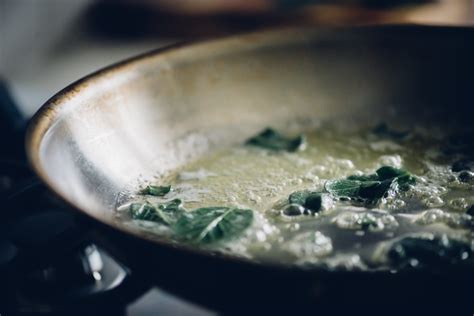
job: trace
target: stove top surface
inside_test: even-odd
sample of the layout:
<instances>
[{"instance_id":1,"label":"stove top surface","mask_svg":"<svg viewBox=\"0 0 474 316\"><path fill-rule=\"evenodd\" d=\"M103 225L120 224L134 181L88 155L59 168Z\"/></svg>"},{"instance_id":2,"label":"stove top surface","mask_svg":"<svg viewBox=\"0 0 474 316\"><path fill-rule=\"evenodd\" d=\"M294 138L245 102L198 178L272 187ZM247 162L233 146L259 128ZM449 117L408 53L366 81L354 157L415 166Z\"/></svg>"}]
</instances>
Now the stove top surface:
<instances>
[{"instance_id":1,"label":"stove top surface","mask_svg":"<svg viewBox=\"0 0 474 316\"><path fill-rule=\"evenodd\" d=\"M9 74L7 79L0 82L0 145L5 149L0 152L0 200L2 204L0 218L0 295L0 315L101 315L105 312L115 315L211 315L215 314L156 288L146 280L137 279L134 274L96 243L94 234L77 215L47 189L29 168L23 149L24 132L28 119L47 98L69 83L103 66L136 54L164 45L167 41L146 40L116 45L79 35L68 49L59 48L26 71ZM46 75L51 80L41 80Z\"/></svg>"},{"instance_id":2,"label":"stove top surface","mask_svg":"<svg viewBox=\"0 0 474 316\"><path fill-rule=\"evenodd\" d=\"M0 82L0 94L1 146L8 149L0 153L0 197L2 208L0 216L0 284L0 315L101 315L105 312L117 315L212 315L215 314L171 295L155 287L147 280L141 279L102 248L96 241L97 232L93 230L73 211L47 189L29 168L22 146L23 134L26 123L17 109L5 82Z\"/></svg>"}]
</instances>

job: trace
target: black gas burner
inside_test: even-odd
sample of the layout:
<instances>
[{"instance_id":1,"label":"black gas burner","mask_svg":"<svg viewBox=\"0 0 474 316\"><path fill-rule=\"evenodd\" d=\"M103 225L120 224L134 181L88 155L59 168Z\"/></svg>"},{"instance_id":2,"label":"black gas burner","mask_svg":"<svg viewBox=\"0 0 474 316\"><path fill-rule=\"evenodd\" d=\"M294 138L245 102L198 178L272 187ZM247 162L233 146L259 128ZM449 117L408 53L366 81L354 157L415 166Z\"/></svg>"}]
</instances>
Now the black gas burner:
<instances>
[{"instance_id":1,"label":"black gas burner","mask_svg":"<svg viewBox=\"0 0 474 316\"><path fill-rule=\"evenodd\" d=\"M41 182L29 168L23 151L23 138L25 123L9 95L5 85L0 83L0 146L5 149L0 155L0 200L1 204L0 221L0 315L104 315L123 315L126 305L150 288L150 284L133 276L131 272L96 244L95 233L79 215L54 196Z\"/></svg>"}]
</instances>

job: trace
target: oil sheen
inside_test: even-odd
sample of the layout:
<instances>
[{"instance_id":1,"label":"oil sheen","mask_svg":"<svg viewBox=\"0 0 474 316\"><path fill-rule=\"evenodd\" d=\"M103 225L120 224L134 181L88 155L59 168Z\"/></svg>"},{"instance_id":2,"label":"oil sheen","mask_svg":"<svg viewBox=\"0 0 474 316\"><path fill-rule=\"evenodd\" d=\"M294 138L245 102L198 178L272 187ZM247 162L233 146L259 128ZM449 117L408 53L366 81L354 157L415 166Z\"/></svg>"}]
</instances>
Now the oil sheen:
<instances>
[{"instance_id":1,"label":"oil sheen","mask_svg":"<svg viewBox=\"0 0 474 316\"><path fill-rule=\"evenodd\" d=\"M471 231L472 217L466 213L474 203L473 191L474 185L471 171L453 171L452 164L465 157L462 152L445 154L448 137L433 130L419 128L403 134L388 135L374 132L374 128L362 128L347 130L326 126L304 131L306 142L304 148L295 152L273 151L240 143L213 151L163 176L154 185L171 185L172 191L162 197L126 193L126 201L118 207L119 220L161 237L174 239L170 229L158 223L130 219L126 211L131 202L163 203L177 198L182 200L186 210L214 206L227 206L254 210L252 225L236 238L225 242L202 246L210 251L220 252L261 262L295 265L307 267L320 266L331 269L391 269L387 258L388 248L403 237L412 236L423 239L439 237L459 240L472 247L473 236ZM301 190L324 192L326 181L345 178L351 175L372 174L382 166L390 166L406 170L416 178L416 184L406 191L381 198L376 205L366 206L324 196L322 210L314 214L286 215L282 210L291 193ZM372 223L368 229L362 225L366 220Z\"/></svg>"}]
</instances>

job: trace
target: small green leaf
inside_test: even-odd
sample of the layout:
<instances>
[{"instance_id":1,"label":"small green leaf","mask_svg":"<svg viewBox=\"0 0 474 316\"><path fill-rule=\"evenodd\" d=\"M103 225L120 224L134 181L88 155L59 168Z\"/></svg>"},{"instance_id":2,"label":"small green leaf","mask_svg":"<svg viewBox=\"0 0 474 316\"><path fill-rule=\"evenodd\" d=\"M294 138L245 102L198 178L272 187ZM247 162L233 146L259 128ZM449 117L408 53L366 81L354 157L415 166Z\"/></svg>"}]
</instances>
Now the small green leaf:
<instances>
[{"instance_id":1,"label":"small green leaf","mask_svg":"<svg viewBox=\"0 0 474 316\"><path fill-rule=\"evenodd\" d=\"M129 208L129 212L132 219L143 220L154 221L155 217L155 208L152 204L148 203L132 203Z\"/></svg>"},{"instance_id":2,"label":"small green leaf","mask_svg":"<svg viewBox=\"0 0 474 316\"><path fill-rule=\"evenodd\" d=\"M378 180L381 181L389 179L391 179L404 175L408 174L408 172L402 169L395 168L390 166L384 166L376 170L376 175L378 176Z\"/></svg>"},{"instance_id":3,"label":"small green leaf","mask_svg":"<svg viewBox=\"0 0 474 316\"><path fill-rule=\"evenodd\" d=\"M289 204L297 204L303 206L309 194L309 191L297 191L290 194L288 200Z\"/></svg>"},{"instance_id":4,"label":"small green leaf","mask_svg":"<svg viewBox=\"0 0 474 316\"><path fill-rule=\"evenodd\" d=\"M256 146L270 150L277 151L284 151L293 152L303 147L305 140L303 135L300 135L294 138L288 138L283 136L271 128L267 128L261 132L257 135L247 140L246 143L248 145Z\"/></svg>"},{"instance_id":5,"label":"small green leaf","mask_svg":"<svg viewBox=\"0 0 474 316\"><path fill-rule=\"evenodd\" d=\"M375 201L383 197L390 188L392 183L391 179L387 180L381 181L370 181L362 182L359 191L359 196L364 199L373 200Z\"/></svg>"},{"instance_id":6,"label":"small green leaf","mask_svg":"<svg viewBox=\"0 0 474 316\"><path fill-rule=\"evenodd\" d=\"M365 175L353 175L341 180L331 180L326 182L325 187L326 191L335 197L340 198L348 198L356 200L361 200L368 205L377 203L379 199L385 196L390 190L399 191L407 191L410 187L412 185L416 184L416 179L405 170L387 166L380 167L382 168L377 169L375 174ZM392 185L396 182L397 186Z\"/></svg>"},{"instance_id":7,"label":"small green leaf","mask_svg":"<svg viewBox=\"0 0 474 316\"><path fill-rule=\"evenodd\" d=\"M381 181L386 180L397 181L400 191L407 191L411 185L416 185L416 178L403 169L400 169L388 166L384 166L375 171Z\"/></svg>"},{"instance_id":8,"label":"small green leaf","mask_svg":"<svg viewBox=\"0 0 474 316\"><path fill-rule=\"evenodd\" d=\"M343 198L358 199L363 200L367 204L372 204L376 203L379 199L383 197L390 187L392 180L380 181L362 181L342 179L343 180L327 181L325 185L325 189L334 196L339 198Z\"/></svg>"},{"instance_id":9,"label":"small green leaf","mask_svg":"<svg viewBox=\"0 0 474 316\"><path fill-rule=\"evenodd\" d=\"M141 192L141 194L147 195L158 196L164 196L171 191L171 187L170 185L166 186L161 186L147 185Z\"/></svg>"},{"instance_id":10,"label":"small green leaf","mask_svg":"<svg viewBox=\"0 0 474 316\"><path fill-rule=\"evenodd\" d=\"M322 195L319 193L311 193L306 199L306 200L303 206L313 212L317 212L321 210L322 202Z\"/></svg>"},{"instance_id":11,"label":"small green leaf","mask_svg":"<svg viewBox=\"0 0 474 316\"><path fill-rule=\"evenodd\" d=\"M378 181L378 177L376 174L373 174L369 175L351 175L346 178L348 180L366 181Z\"/></svg>"},{"instance_id":12,"label":"small green leaf","mask_svg":"<svg viewBox=\"0 0 474 316\"><path fill-rule=\"evenodd\" d=\"M176 212L181 211L183 210L182 205L182 201L179 199L174 199L170 201L159 205L158 207L162 210L166 212Z\"/></svg>"},{"instance_id":13,"label":"small green leaf","mask_svg":"<svg viewBox=\"0 0 474 316\"><path fill-rule=\"evenodd\" d=\"M144 203L134 203L130 205L129 212L132 219L137 220L141 220L148 221L157 222L165 224L170 224L170 221L167 215L163 213L163 211L148 202Z\"/></svg>"},{"instance_id":14,"label":"small green leaf","mask_svg":"<svg viewBox=\"0 0 474 316\"><path fill-rule=\"evenodd\" d=\"M405 174L396 178L395 180L398 184L399 188L401 191L405 191L409 190L410 186L412 186L416 184L416 178L411 175L407 173L408 174Z\"/></svg>"},{"instance_id":15,"label":"small green leaf","mask_svg":"<svg viewBox=\"0 0 474 316\"><path fill-rule=\"evenodd\" d=\"M199 208L190 212L183 213L176 223L173 228L176 235L182 239L198 243L208 244L220 241L233 239L237 237L250 226L253 220L253 211L248 209L243 209L224 207L206 207L204 208Z\"/></svg>"},{"instance_id":16,"label":"small green leaf","mask_svg":"<svg viewBox=\"0 0 474 316\"><path fill-rule=\"evenodd\" d=\"M320 192L302 191L296 191L289 195L288 201L290 205L298 205L303 207L308 210L312 213L320 212L322 205L322 196Z\"/></svg>"},{"instance_id":17,"label":"small green leaf","mask_svg":"<svg viewBox=\"0 0 474 316\"><path fill-rule=\"evenodd\" d=\"M330 180L325 183L325 189L335 197L349 197L347 198L358 197L359 191L362 181L342 179L343 180Z\"/></svg>"},{"instance_id":18,"label":"small green leaf","mask_svg":"<svg viewBox=\"0 0 474 316\"><path fill-rule=\"evenodd\" d=\"M185 210L182 205L182 201L179 199L174 199L170 201L169 202L158 205L158 209L162 211L162 215L165 215L167 224L171 225L177 222L178 218L185 212Z\"/></svg>"},{"instance_id":19,"label":"small green leaf","mask_svg":"<svg viewBox=\"0 0 474 316\"><path fill-rule=\"evenodd\" d=\"M149 221L170 225L174 224L183 211L181 200L176 199L169 202L155 206L148 202L142 203L134 203L130 205L129 209L129 213L132 219L136 220L140 220Z\"/></svg>"},{"instance_id":20,"label":"small green leaf","mask_svg":"<svg viewBox=\"0 0 474 316\"><path fill-rule=\"evenodd\" d=\"M305 208L302 206L298 204L289 204L285 206L282 211L283 214L290 217L299 216L303 215L305 211Z\"/></svg>"}]
</instances>

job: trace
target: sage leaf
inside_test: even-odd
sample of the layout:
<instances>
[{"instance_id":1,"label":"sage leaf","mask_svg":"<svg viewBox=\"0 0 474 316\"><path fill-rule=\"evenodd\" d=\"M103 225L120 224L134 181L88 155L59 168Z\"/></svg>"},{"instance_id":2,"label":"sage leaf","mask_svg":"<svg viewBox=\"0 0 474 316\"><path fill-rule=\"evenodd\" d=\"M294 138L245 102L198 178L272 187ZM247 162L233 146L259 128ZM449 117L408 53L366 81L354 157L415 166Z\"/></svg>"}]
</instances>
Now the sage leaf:
<instances>
[{"instance_id":1,"label":"sage leaf","mask_svg":"<svg viewBox=\"0 0 474 316\"><path fill-rule=\"evenodd\" d=\"M360 187L363 181L355 180L341 179L343 180L329 180L325 183L325 187L326 191L336 197L345 197L350 198L358 196Z\"/></svg>"},{"instance_id":2,"label":"sage leaf","mask_svg":"<svg viewBox=\"0 0 474 316\"><path fill-rule=\"evenodd\" d=\"M179 199L174 199L170 201L165 203L163 203L158 205L158 208L166 212L178 212L183 210L182 205L182 201Z\"/></svg>"},{"instance_id":3,"label":"sage leaf","mask_svg":"<svg viewBox=\"0 0 474 316\"><path fill-rule=\"evenodd\" d=\"M395 178L395 180L398 184L399 190L401 191L405 191L409 190L410 186L417 184L416 183L416 178L409 174L405 174Z\"/></svg>"},{"instance_id":4,"label":"sage leaf","mask_svg":"<svg viewBox=\"0 0 474 316\"><path fill-rule=\"evenodd\" d=\"M311 193L306 199L306 200L303 206L313 212L317 212L321 210L322 202L322 195L319 193Z\"/></svg>"},{"instance_id":5,"label":"sage leaf","mask_svg":"<svg viewBox=\"0 0 474 316\"><path fill-rule=\"evenodd\" d=\"M276 131L270 128L267 128L255 136L247 140L245 144L259 147L270 150L277 151L285 151L292 152L296 151L304 146L305 140L304 136L300 135L293 138L288 138L283 136Z\"/></svg>"},{"instance_id":6,"label":"sage leaf","mask_svg":"<svg viewBox=\"0 0 474 316\"><path fill-rule=\"evenodd\" d=\"M375 201L383 197L385 194L390 188L392 184L392 180L388 179L390 180L378 181L370 181L362 182L358 194L361 198Z\"/></svg>"},{"instance_id":7,"label":"sage leaf","mask_svg":"<svg viewBox=\"0 0 474 316\"><path fill-rule=\"evenodd\" d=\"M305 201L309 194L309 191L297 191L290 194L288 200L289 203L292 204L304 205Z\"/></svg>"},{"instance_id":8,"label":"sage leaf","mask_svg":"<svg viewBox=\"0 0 474 316\"><path fill-rule=\"evenodd\" d=\"M282 213L286 216L292 217L296 216L300 216L304 214L305 212L305 208L302 206L298 204L288 204L282 209Z\"/></svg>"},{"instance_id":9,"label":"sage leaf","mask_svg":"<svg viewBox=\"0 0 474 316\"><path fill-rule=\"evenodd\" d=\"M162 210L148 202L144 203L132 203L129 208L129 213L131 218L135 220L139 220L155 222L170 225L172 221L167 214L165 214Z\"/></svg>"},{"instance_id":10,"label":"sage leaf","mask_svg":"<svg viewBox=\"0 0 474 316\"><path fill-rule=\"evenodd\" d=\"M376 170L376 175L379 177L376 179L381 181L394 178L407 174L408 174L407 171L389 166L384 166Z\"/></svg>"},{"instance_id":11,"label":"sage leaf","mask_svg":"<svg viewBox=\"0 0 474 316\"><path fill-rule=\"evenodd\" d=\"M320 211L322 207L322 196L320 192L302 191L296 191L289 195L288 201L290 205L297 205L302 206L306 210L313 214Z\"/></svg>"},{"instance_id":12,"label":"sage leaf","mask_svg":"<svg viewBox=\"0 0 474 316\"><path fill-rule=\"evenodd\" d=\"M159 186L149 185L145 187L145 188L141 190L141 194L147 195L158 196L164 196L171 191L171 187L170 185L166 186Z\"/></svg>"},{"instance_id":13,"label":"sage leaf","mask_svg":"<svg viewBox=\"0 0 474 316\"><path fill-rule=\"evenodd\" d=\"M384 166L376 170L375 174L365 175L355 175L349 176L345 179L334 180L330 180L325 183L325 190L330 193L333 197L340 198L348 198L355 201L359 200L367 204L375 204L391 190L396 193L399 191L407 191L410 187L412 185L416 184L416 179L405 170L396 168L389 166Z\"/></svg>"},{"instance_id":14,"label":"sage leaf","mask_svg":"<svg viewBox=\"0 0 474 316\"><path fill-rule=\"evenodd\" d=\"M182 205L182 201L179 199L174 199L170 201L165 203L163 203L158 205L158 209L162 211L165 216L166 216L167 222L170 225L175 223L178 219L185 211L185 210Z\"/></svg>"},{"instance_id":15,"label":"sage leaf","mask_svg":"<svg viewBox=\"0 0 474 316\"><path fill-rule=\"evenodd\" d=\"M196 209L190 212L183 213L174 226L173 229L178 238L197 243L209 244L225 240L229 240L237 237L251 225L253 221L253 211L248 209L244 209L224 207L205 207Z\"/></svg>"},{"instance_id":16,"label":"sage leaf","mask_svg":"<svg viewBox=\"0 0 474 316\"><path fill-rule=\"evenodd\" d=\"M377 175L381 181L387 180L388 181L396 181L401 191L405 191L408 190L410 185L416 185L416 179L405 170L392 167L388 166L384 166L376 170Z\"/></svg>"},{"instance_id":17,"label":"sage leaf","mask_svg":"<svg viewBox=\"0 0 474 316\"><path fill-rule=\"evenodd\" d=\"M378 181L379 178L378 177L376 174L372 174L370 175L351 175L346 178L348 180L366 181Z\"/></svg>"}]
</instances>

